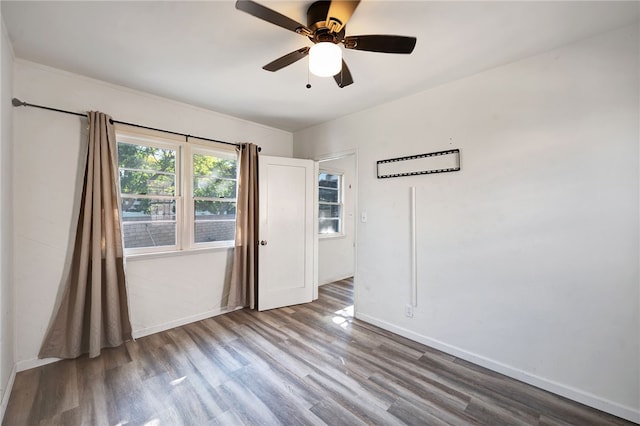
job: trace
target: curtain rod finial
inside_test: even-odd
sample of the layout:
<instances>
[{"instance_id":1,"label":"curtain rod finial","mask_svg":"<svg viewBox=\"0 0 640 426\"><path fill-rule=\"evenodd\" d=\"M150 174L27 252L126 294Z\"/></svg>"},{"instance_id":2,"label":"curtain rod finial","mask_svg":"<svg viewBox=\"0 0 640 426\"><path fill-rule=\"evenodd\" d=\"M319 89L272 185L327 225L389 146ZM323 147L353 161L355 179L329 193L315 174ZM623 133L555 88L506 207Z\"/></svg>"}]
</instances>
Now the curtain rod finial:
<instances>
[{"instance_id":1,"label":"curtain rod finial","mask_svg":"<svg viewBox=\"0 0 640 426\"><path fill-rule=\"evenodd\" d=\"M24 102L20 100L19 99L14 97L13 99L12 97L12 105L15 107L22 106L26 106L26 102Z\"/></svg>"}]
</instances>

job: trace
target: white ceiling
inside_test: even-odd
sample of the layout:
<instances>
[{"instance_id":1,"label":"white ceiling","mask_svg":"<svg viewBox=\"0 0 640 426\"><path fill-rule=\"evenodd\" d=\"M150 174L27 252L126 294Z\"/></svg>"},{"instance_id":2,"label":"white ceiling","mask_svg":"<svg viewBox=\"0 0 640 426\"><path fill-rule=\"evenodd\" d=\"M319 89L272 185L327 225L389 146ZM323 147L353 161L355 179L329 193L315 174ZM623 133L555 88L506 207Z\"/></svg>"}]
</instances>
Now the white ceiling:
<instances>
[{"instance_id":1,"label":"white ceiling","mask_svg":"<svg viewBox=\"0 0 640 426\"><path fill-rule=\"evenodd\" d=\"M538 53L602 32L628 25L639 19L639 2L482 2L379 1L363 0L347 25L347 35L374 34L416 35L418 42L412 55L393 55L350 50L343 53L356 83L339 89L332 78L311 77L312 88L307 90L307 60L302 60L275 73L264 71L261 67L276 58L311 43L305 38L236 10L233 1L149 1L131 2L75 1L67 2L2 0L2 15L17 57L195 105L289 131L295 131ZM306 24L306 9L311 2L262 1L264 5Z\"/></svg>"}]
</instances>

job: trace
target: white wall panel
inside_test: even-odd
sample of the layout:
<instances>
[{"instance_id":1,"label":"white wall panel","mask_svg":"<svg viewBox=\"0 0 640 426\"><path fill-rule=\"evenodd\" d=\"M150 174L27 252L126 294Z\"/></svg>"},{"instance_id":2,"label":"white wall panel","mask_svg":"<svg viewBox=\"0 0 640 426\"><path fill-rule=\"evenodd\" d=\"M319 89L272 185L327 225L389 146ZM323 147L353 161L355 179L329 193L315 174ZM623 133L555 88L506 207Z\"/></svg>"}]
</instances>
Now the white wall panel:
<instances>
[{"instance_id":1,"label":"white wall panel","mask_svg":"<svg viewBox=\"0 0 640 426\"><path fill-rule=\"evenodd\" d=\"M299 132L294 135L294 155L311 158L358 149L358 209L368 213L368 223L358 223L356 287L357 316L507 374L627 418L640 422L639 209L639 107L638 26L621 29L482 73ZM451 149L461 149L462 171L414 177L376 179L376 160ZM411 185L416 187L418 298L413 318L404 317L404 307L409 301L411 280L409 206Z\"/></svg>"},{"instance_id":2,"label":"white wall panel","mask_svg":"<svg viewBox=\"0 0 640 426\"><path fill-rule=\"evenodd\" d=\"M0 203L0 401L0 418L4 415L15 373L14 364L15 360L14 305L13 267L12 263L13 255L12 211L11 207L12 197L12 135L13 131L11 98L12 96L14 56L7 32L0 15L0 45L1 61L0 76L1 80L0 97Z\"/></svg>"},{"instance_id":3,"label":"white wall panel","mask_svg":"<svg viewBox=\"0 0 640 426\"><path fill-rule=\"evenodd\" d=\"M39 364L35 359L49 323L70 254L70 233L75 227L79 203L78 182L83 172L86 121L77 117L33 108L16 108L14 112L14 226L15 238L14 245L16 302L17 358L21 369ZM24 101L74 111L99 110L112 115L114 119L231 142L252 142L261 146L267 155L292 156L292 135L286 132L165 99L24 61L18 60L16 64L14 95ZM230 248L173 256L130 259L127 263L129 299L134 336L147 334L217 314L223 310L221 299L228 279Z\"/></svg>"}]
</instances>

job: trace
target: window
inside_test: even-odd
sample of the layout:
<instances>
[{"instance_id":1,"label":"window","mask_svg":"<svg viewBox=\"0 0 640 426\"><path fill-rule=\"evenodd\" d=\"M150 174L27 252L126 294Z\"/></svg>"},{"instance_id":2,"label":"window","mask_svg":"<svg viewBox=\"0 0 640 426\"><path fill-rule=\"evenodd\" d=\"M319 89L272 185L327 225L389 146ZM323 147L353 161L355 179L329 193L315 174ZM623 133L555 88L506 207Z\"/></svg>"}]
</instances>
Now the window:
<instances>
[{"instance_id":1,"label":"window","mask_svg":"<svg viewBox=\"0 0 640 426\"><path fill-rule=\"evenodd\" d=\"M343 232L342 227L342 175L337 173L332 173L321 171L319 174L319 234L323 235L328 234L340 234Z\"/></svg>"},{"instance_id":2,"label":"window","mask_svg":"<svg viewBox=\"0 0 640 426\"><path fill-rule=\"evenodd\" d=\"M118 160L121 195L121 211L124 245L128 253L135 253L184 250L229 245L235 239L235 225L237 178L237 155L235 151L216 150L207 146L148 137L141 137L118 133Z\"/></svg>"},{"instance_id":3,"label":"window","mask_svg":"<svg viewBox=\"0 0 640 426\"><path fill-rule=\"evenodd\" d=\"M193 199L192 206L194 214L194 240L195 244L219 241L234 241L235 235L236 201L237 179L237 159L235 154L230 155L214 154L201 149L196 149L192 156L193 184Z\"/></svg>"}]
</instances>

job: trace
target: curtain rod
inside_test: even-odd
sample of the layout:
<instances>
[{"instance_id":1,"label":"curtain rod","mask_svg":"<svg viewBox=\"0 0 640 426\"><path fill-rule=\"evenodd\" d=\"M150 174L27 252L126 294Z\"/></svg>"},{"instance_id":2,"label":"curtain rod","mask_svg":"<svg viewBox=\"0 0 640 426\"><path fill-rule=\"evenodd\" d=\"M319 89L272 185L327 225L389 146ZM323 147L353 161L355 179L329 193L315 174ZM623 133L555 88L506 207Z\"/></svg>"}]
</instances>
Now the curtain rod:
<instances>
[{"instance_id":1,"label":"curtain rod","mask_svg":"<svg viewBox=\"0 0 640 426\"><path fill-rule=\"evenodd\" d=\"M242 146L240 144L196 136L185 134L183 133L165 130L127 122L119 121L111 119L110 122L120 124L166 133L185 137L186 138L196 138L202 140L240 147ZM64 110L40 105L33 104L22 101L17 98L12 98L12 105L15 107L25 106L38 108L58 112L87 118L87 114ZM261 151L260 146L257 151Z\"/></svg>"}]
</instances>

